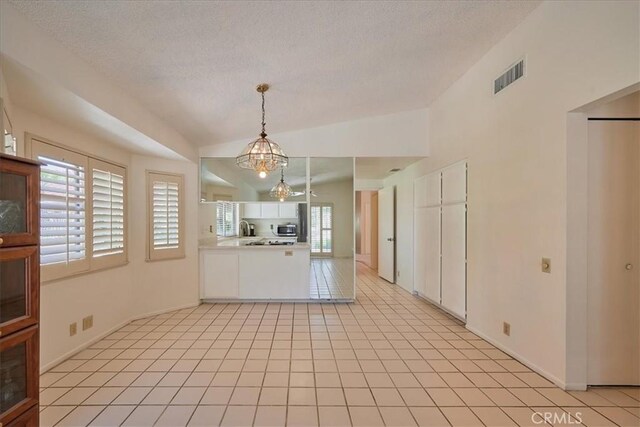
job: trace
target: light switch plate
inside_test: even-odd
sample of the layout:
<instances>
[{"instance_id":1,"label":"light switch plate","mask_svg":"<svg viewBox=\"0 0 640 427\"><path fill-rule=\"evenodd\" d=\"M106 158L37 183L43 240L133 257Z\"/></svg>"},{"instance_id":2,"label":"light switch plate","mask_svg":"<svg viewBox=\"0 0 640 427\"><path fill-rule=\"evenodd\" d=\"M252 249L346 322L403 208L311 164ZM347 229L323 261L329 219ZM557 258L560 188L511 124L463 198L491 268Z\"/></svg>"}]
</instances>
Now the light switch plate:
<instances>
[{"instance_id":1,"label":"light switch plate","mask_svg":"<svg viewBox=\"0 0 640 427\"><path fill-rule=\"evenodd\" d=\"M543 256L541 263L541 271L544 273L551 273L551 262L550 258L544 258Z\"/></svg>"},{"instance_id":2,"label":"light switch plate","mask_svg":"<svg viewBox=\"0 0 640 427\"><path fill-rule=\"evenodd\" d=\"M69 336L73 336L77 334L77 324L78 323L74 322L69 325Z\"/></svg>"}]
</instances>

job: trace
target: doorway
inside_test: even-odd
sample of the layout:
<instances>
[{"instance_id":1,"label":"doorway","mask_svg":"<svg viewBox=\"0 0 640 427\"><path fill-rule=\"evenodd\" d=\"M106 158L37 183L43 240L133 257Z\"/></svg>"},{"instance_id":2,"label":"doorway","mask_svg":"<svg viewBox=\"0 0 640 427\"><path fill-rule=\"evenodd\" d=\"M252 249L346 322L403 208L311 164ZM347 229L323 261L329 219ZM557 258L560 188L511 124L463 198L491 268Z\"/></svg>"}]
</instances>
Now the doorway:
<instances>
[{"instance_id":1,"label":"doorway","mask_svg":"<svg viewBox=\"0 0 640 427\"><path fill-rule=\"evenodd\" d=\"M311 203L311 209L310 234L311 252L312 256L333 257L333 203L326 203Z\"/></svg>"},{"instance_id":2,"label":"doorway","mask_svg":"<svg viewBox=\"0 0 640 427\"><path fill-rule=\"evenodd\" d=\"M364 264L373 270L377 270L378 252L378 196L377 191L356 191L356 221L357 225L356 232L356 260Z\"/></svg>"},{"instance_id":3,"label":"doorway","mask_svg":"<svg viewBox=\"0 0 640 427\"><path fill-rule=\"evenodd\" d=\"M640 276L638 268L640 261L640 94L636 92L602 107L590 113L587 127L588 154L587 315L587 345L587 385L640 385Z\"/></svg>"}]
</instances>

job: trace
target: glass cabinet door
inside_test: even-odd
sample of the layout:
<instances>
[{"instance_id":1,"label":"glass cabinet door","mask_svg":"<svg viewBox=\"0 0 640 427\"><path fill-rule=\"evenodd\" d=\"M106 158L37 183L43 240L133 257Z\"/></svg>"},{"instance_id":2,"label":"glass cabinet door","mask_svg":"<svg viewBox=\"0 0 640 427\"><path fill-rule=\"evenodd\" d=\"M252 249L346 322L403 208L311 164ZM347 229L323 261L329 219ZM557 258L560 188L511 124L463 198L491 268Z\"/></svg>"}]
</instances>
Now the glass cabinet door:
<instances>
[{"instance_id":1,"label":"glass cabinet door","mask_svg":"<svg viewBox=\"0 0 640 427\"><path fill-rule=\"evenodd\" d=\"M4 337L13 332L37 323L38 294L36 287L29 285L39 281L38 277L34 277L38 274L38 251L36 246L0 249L0 337Z\"/></svg>"},{"instance_id":2,"label":"glass cabinet door","mask_svg":"<svg viewBox=\"0 0 640 427\"><path fill-rule=\"evenodd\" d=\"M32 327L22 332L0 339L0 423L6 424L30 407L37 403L38 385L38 376L32 373L39 371L36 365L38 346L38 340L37 327Z\"/></svg>"},{"instance_id":3,"label":"glass cabinet door","mask_svg":"<svg viewBox=\"0 0 640 427\"><path fill-rule=\"evenodd\" d=\"M39 168L35 165L10 159L3 155L0 159L0 247L37 244L38 222L38 213L37 209L38 203L33 204L32 199L39 199Z\"/></svg>"}]
</instances>

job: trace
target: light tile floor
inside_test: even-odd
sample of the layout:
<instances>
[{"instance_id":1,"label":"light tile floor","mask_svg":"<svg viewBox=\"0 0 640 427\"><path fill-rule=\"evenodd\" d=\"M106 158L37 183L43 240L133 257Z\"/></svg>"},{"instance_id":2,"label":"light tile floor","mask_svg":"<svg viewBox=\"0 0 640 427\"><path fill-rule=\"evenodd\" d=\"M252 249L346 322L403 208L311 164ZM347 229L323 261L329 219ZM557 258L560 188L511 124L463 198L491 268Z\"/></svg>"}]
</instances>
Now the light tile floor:
<instances>
[{"instance_id":1,"label":"light tile floor","mask_svg":"<svg viewBox=\"0 0 640 427\"><path fill-rule=\"evenodd\" d=\"M354 296L354 262L353 258L312 258L310 272L310 299L337 299L335 300L347 299L351 300Z\"/></svg>"},{"instance_id":2,"label":"light tile floor","mask_svg":"<svg viewBox=\"0 0 640 427\"><path fill-rule=\"evenodd\" d=\"M640 426L640 388L612 388L566 393L470 332L457 321L427 303L377 278L374 272L359 264L357 304L207 304L133 322L41 376L41 425L80 426L173 426L256 425L265 426L350 425L501 426L542 424L536 413L553 413L576 426L578 416L586 426Z\"/></svg>"}]
</instances>

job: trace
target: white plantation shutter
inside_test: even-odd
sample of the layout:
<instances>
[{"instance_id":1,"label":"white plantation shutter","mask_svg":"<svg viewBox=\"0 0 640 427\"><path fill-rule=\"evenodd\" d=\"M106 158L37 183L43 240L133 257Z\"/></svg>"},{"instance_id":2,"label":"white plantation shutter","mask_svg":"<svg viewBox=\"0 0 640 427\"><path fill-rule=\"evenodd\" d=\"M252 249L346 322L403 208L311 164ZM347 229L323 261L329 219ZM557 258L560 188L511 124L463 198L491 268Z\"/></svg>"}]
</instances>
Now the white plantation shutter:
<instances>
[{"instance_id":1,"label":"white plantation shutter","mask_svg":"<svg viewBox=\"0 0 640 427\"><path fill-rule=\"evenodd\" d=\"M217 201L216 218L217 235L223 237L237 236L238 232L238 204L231 202Z\"/></svg>"},{"instance_id":2,"label":"white plantation shutter","mask_svg":"<svg viewBox=\"0 0 640 427\"><path fill-rule=\"evenodd\" d=\"M151 260L184 257L183 212L183 180L182 176L152 172L148 172L149 204L149 241L148 246L149 250L148 259Z\"/></svg>"},{"instance_id":3,"label":"white plantation shutter","mask_svg":"<svg viewBox=\"0 0 640 427\"><path fill-rule=\"evenodd\" d=\"M87 270L89 266L86 252L88 227L86 190L87 186L87 157L34 140L33 149L34 157L43 163L41 167L41 203L40 208L41 238L40 257L43 279L48 280Z\"/></svg>"},{"instance_id":4,"label":"white plantation shutter","mask_svg":"<svg viewBox=\"0 0 640 427\"><path fill-rule=\"evenodd\" d=\"M79 273L118 265L126 263L126 225L125 214L126 192L126 169L37 139L31 139L32 157L42 162L41 171L41 261L41 275L44 282Z\"/></svg>"},{"instance_id":5,"label":"white plantation shutter","mask_svg":"<svg viewBox=\"0 0 640 427\"><path fill-rule=\"evenodd\" d=\"M90 159L92 186L92 256L96 263L103 267L110 264L126 262L125 245L125 183L126 173L124 168L102 161Z\"/></svg>"}]
</instances>

